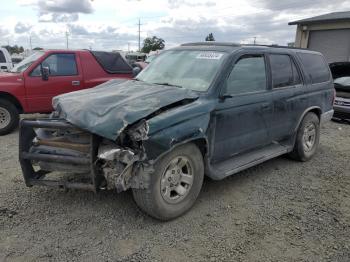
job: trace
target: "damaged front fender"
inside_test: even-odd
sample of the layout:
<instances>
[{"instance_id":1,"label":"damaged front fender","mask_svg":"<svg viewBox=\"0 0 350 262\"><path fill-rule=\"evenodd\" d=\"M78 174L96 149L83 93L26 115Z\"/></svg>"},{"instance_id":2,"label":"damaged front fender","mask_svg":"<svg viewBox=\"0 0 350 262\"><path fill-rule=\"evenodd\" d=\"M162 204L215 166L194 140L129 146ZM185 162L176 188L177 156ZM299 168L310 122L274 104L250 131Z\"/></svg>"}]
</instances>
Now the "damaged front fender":
<instances>
[{"instance_id":1,"label":"damaged front fender","mask_svg":"<svg viewBox=\"0 0 350 262\"><path fill-rule=\"evenodd\" d=\"M119 192L128 188L145 188L148 184L156 161L175 147L184 143L201 140L208 146L208 138L210 115L212 105L197 101L160 113L148 120L144 119L126 129L119 138L118 145L108 146L100 146L98 158L104 161L102 166L101 166L107 181L107 188L111 188L116 187Z\"/></svg>"}]
</instances>

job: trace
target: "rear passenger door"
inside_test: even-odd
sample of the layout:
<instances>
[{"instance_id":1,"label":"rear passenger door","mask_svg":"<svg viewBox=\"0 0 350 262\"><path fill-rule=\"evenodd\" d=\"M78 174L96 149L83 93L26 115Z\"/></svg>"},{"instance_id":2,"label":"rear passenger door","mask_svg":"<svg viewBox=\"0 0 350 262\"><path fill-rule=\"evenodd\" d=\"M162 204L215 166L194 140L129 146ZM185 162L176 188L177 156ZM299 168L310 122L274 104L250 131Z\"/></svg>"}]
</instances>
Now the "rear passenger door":
<instances>
[{"instance_id":1,"label":"rear passenger door","mask_svg":"<svg viewBox=\"0 0 350 262\"><path fill-rule=\"evenodd\" d=\"M256 53L243 54L233 65L230 72L221 91L223 97L218 104L215 113L216 124L215 135L215 141L213 159L215 163L232 157L233 156L271 143L269 132L269 122L273 117L271 93L268 87L268 79L266 58L264 54Z\"/></svg>"},{"instance_id":2,"label":"rear passenger door","mask_svg":"<svg viewBox=\"0 0 350 262\"><path fill-rule=\"evenodd\" d=\"M272 81L273 107L274 115L271 124L271 134L273 141L281 141L288 138L292 134L300 116L300 112L307 102L305 95L305 89L302 83L302 78L300 70L292 56L288 54L283 54L271 53L269 56L270 68Z\"/></svg>"}]
</instances>

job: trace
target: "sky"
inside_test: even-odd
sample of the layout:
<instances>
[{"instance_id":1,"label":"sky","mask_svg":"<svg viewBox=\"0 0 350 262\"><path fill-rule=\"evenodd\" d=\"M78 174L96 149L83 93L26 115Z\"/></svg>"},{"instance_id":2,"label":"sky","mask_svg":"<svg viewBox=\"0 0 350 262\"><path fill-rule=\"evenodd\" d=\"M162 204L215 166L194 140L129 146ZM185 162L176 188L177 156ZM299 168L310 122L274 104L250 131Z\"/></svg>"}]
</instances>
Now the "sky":
<instances>
[{"instance_id":1,"label":"sky","mask_svg":"<svg viewBox=\"0 0 350 262\"><path fill-rule=\"evenodd\" d=\"M25 48L36 47L51 48L66 48L66 32L68 36L69 48L78 49L87 48L97 50L138 50L138 21L141 20L141 42L145 37L155 36L163 38L167 49L185 42L203 41L209 33L213 33L216 41L231 42L247 44L253 43L255 38L257 44L275 44L284 45L294 41L296 26L289 26L288 22L331 12L344 11L350 11L350 0L200 0L39 0L0 0L0 45L20 45Z\"/></svg>"}]
</instances>

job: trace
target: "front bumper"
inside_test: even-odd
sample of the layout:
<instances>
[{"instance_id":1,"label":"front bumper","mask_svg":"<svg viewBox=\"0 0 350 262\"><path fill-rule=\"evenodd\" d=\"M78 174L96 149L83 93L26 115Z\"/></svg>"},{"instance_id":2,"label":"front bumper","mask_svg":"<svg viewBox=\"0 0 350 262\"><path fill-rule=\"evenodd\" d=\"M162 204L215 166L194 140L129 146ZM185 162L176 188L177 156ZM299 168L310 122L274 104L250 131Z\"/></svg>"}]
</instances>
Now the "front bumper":
<instances>
[{"instance_id":1,"label":"front bumper","mask_svg":"<svg viewBox=\"0 0 350 262\"><path fill-rule=\"evenodd\" d=\"M332 117L339 119L350 119L350 106L344 106L334 105L334 116Z\"/></svg>"},{"instance_id":2,"label":"front bumper","mask_svg":"<svg viewBox=\"0 0 350 262\"><path fill-rule=\"evenodd\" d=\"M103 177L98 173L95 166L98 147L100 139L99 137L90 133L85 133L88 138L88 143L71 142L67 142L47 140L36 140L36 129L41 129L50 130L54 132L64 131L79 132L84 132L66 121L61 119L42 119L38 120L22 120L20 124L19 143L19 160L26 185L30 187L34 185L49 186L67 189L79 189L88 190L96 192ZM60 166L68 166L72 172L83 173L84 177L79 182L71 180L70 178L57 180L47 178L53 170L47 169L38 169L37 164L42 162L47 166L53 165ZM32 150L37 143L44 146L67 149L80 153L76 156L60 154L58 149L56 154L51 154L39 153Z\"/></svg>"}]
</instances>

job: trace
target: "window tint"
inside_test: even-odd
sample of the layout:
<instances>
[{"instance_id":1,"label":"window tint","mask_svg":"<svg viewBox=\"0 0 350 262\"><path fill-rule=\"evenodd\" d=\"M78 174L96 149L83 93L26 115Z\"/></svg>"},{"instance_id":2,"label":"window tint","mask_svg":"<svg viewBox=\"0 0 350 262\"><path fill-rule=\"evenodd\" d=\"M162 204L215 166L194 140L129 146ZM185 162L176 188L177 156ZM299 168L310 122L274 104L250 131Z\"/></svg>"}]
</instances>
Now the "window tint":
<instances>
[{"instance_id":1,"label":"window tint","mask_svg":"<svg viewBox=\"0 0 350 262\"><path fill-rule=\"evenodd\" d=\"M326 63L324 59L321 55L315 54L299 53L298 56L299 56L304 67L306 72L311 79L313 84L315 83L319 83L328 81L330 78L330 74L328 69L328 65Z\"/></svg>"},{"instance_id":2,"label":"window tint","mask_svg":"<svg viewBox=\"0 0 350 262\"><path fill-rule=\"evenodd\" d=\"M263 56L259 55L252 56L244 56L238 60L235 65L227 80L226 87L226 93L231 94L239 94L251 92L260 91L266 90L266 75L265 60Z\"/></svg>"},{"instance_id":3,"label":"window tint","mask_svg":"<svg viewBox=\"0 0 350 262\"><path fill-rule=\"evenodd\" d=\"M270 54L270 59L272 75L273 88L279 88L294 85L299 82L300 84L300 77L296 74L294 77L293 72L297 73L295 66L288 55Z\"/></svg>"},{"instance_id":4,"label":"window tint","mask_svg":"<svg viewBox=\"0 0 350 262\"><path fill-rule=\"evenodd\" d=\"M6 59L3 52L1 50L0 52L0 63L6 63Z\"/></svg>"},{"instance_id":5,"label":"window tint","mask_svg":"<svg viewBox=\"0 0 350 262\"><path fill-rule=\"evenodd\" d=\"M50 71L50 76L64 76L77 75L78 73L74 54L53 54L48 57L41 63L43 67L48 67ZM40 65L39 65L32 71L31 75L34 76L40 76L41 74Z\"/></svg>"}]
</instances>

